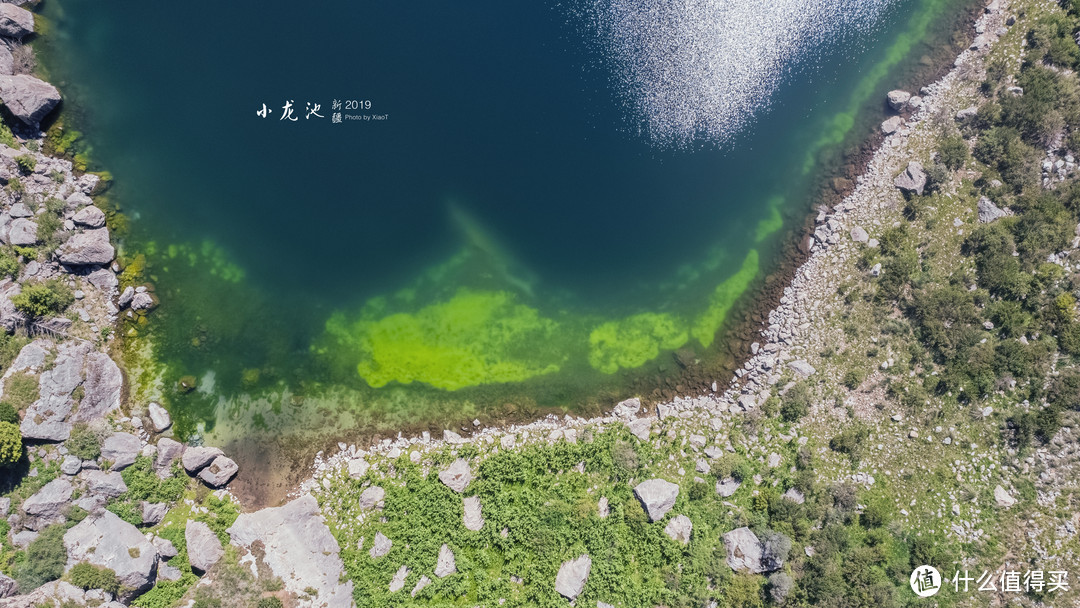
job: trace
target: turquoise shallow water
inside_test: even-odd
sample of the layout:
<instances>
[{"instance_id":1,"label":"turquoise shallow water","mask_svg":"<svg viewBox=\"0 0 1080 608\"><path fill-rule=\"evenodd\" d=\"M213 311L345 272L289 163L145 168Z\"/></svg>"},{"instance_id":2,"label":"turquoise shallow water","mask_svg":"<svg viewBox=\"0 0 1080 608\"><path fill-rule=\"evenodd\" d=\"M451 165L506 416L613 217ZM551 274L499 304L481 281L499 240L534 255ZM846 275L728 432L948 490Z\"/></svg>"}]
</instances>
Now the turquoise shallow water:
<instances>
[{"instance_id":1,"label":"turquoise shallow water","mask_svg":"<svg viewBox=\"0 0 1080 608\"><path fill-rule=\"evenodd\" d=\"M841 113L859 111L864 123L877 121L888 82L873 70L886 61L886 74L897 74L896 42L924 13L959 14L932 1L897 0L861 28L845 27L786 60L767 99L747 126L723 141L702 137L677 148L649 140L616 76L622 68L592 29L586 3L407 3L328 2L312 10L281 2L241 2L199 6L127 1L49 0L42 9L51 26L43 44L50 75L66 94L65 125L81 130L93 163L116 177L108 198L133 219L123 247L132 280L154 283L161 305L148 327L136 325L129 331L153 338L158 359L168 364L165 399L208 418L217 397L286 386L299 393L342 384L364 392L407 385L428 396L458 392L483 401L479 386L531 395L534 405L566 405L679 347L705 356L736 297L774 260L781 221L805 214L813 180L806 170ZM212 370L214 394L175 389L186 375L202 380ZM296 121L282 119L283 105L291 100ZM305 115L317 103L322 117Z\"/></svg>"}]
</instances>

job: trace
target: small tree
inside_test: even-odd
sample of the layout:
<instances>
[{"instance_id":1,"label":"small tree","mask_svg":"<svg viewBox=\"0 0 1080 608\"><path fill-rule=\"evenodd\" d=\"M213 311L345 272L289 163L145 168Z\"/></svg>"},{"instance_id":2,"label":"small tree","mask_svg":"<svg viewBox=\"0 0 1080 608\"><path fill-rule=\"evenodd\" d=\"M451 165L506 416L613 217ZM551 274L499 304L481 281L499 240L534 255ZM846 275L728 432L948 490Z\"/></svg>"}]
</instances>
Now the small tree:
<instances>
[{"instance_id":1,"label":"small tree","mask_svg":"<svg viewBox=\"0 0 1080 608\"><path fill-rule=\"evenodd\" d=\"M18 461L22 455L22 447L21 434L19 428L13 423L4 421L0 421L0 466L8 466Z\"/></svg>"},{"instance_id":2,"label":"small tree","mask_svg":"<svg viewBox=\"0 0 1080 608\"><path fill-rule=\"evenodd\" d=\"M74 295L70 288L57 281L51 281L44 283L38 283L25 286L20 293L12 297L11 300L16 309L32 317L42 317L49 314L57 314L63 312L74 300Z\"/></svg>"}]
</instances>

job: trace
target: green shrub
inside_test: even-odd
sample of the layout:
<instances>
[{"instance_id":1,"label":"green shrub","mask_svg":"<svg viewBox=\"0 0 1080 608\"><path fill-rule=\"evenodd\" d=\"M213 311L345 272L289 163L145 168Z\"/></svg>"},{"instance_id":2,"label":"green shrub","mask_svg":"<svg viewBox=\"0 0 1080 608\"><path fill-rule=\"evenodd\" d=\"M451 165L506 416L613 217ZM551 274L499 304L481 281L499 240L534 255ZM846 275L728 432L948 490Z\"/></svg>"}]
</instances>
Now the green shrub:
<instances>
[{"instance_id":1,"label":"green shrub","mask_svg":"<svg viewBox=\"0 0 1080 608\"><path fill-rule=\"evenodd\" d=\"M71 289L58 281L54 280L43 283L37 283L24 286L21 293L12 297L11 301L18 310L32 317L39 318L51 314L60 314L75 300Z\"/></svg>"},{"instance_id":2,"label":"green shrub","mask_svg":"<svg viewBox=\"0 0 1080 608\"><path fill-rule=\"evenodd\" d=\"M21 422L17 409L8 401L0 402L0 422L8 422L18 426Z\"/></svg>"},{"instance_id":3,"label":"green shrub","mask_svg":"<svg viewBox=\"0 0 1080 608\"><path fill-rule=\"evenodd\" d=\"M15 577L18 583L20 593L27 593L47 582L58 579L63 575L67 557L62 538L67 528L62 524L55 524L44 529L27 547L24 561L18 563L15 569Z\"/></svg>"},{"instance_id":4,"label":"green shrub","mask_svg":"<svg viewBox=\"0 0 1080 608\"><path fill-rule=\"evenodd\" d=\"M21 434L18 426L9 422L0 422L0 467L6 467L18 461L22 455L22 447Z\"/></svg>"},{"instance_id":5,"label":"green shrub","mask_svg":"<svg viewBox=\"0 0 1080 608\"><path fill-rule=\"evenodd\" d=\"M119 590L119 583L114 570L84 562L73 566L67 576L72 585L86 590L99 589L114 594Z\"/></svg>"},{"instance_id":6,"label":"green shrub","mask_svg":"<svg viewBox=\"0 0 1080 608\"><path fill-rule=\"evenodd\" d=\"M940 143L938 149L939 159L942 164L949 169L954 171L962 168L969 158L970 154L967 144L963 138L957 135L944 137Z\"/></svg>"},{"instance_id":7,"label":"green shrub","mask_svg":"<svg viewBox=\"0 0 1080 608\"><path fill-rule=\"evenodd\" d=\"M69 452L83 460L92 460L98 458L100 454L102 439L98 434L83 423L77 423L73 427L69 437L65 444Z\"/></svg>"},{"instance_id":8,"label":"green shrub","mask_svg":"<svg viewBox=\"0 0 1080 608\"><path fill-rule=\"evenodd\" d=\"M283 608L283 604L280 599L274 596L260 598L257 604L257 608Z\"/></svg>"},{"instance_id":9,"label":"green shrub","mask_svg":"<svg viewBox=\"0 0 1080 608\"><path fill-rule=\"evenodd\" d=\"M37 227L36 235L38 240L43 243L48 247L55 247L61 244L57 241L56 236L63 223L60 217L54 213L45 213L36 217Z\"/></svg>"},{"instance_id":10,"label":"green shrub","mask_svg":"<svg viewBox=\"0 0 1080 608\"><path fill-rule=\"evenodd\" d=\"M39 381L37 376L32 375L25 373L16 373L8 378L4 388L4 396L13 407L17 410L24 409L39 398Z\"/></svg>"},{"instance_id":11,"label":"green shrub","mask_svg":"<svg viewBox=\"0 0 1080 608\"><path fill-rule=\"evenodd\" d=\"M36 167L37 162L36 158L28 154L25 154L18 156L14 159L22 173L27 174L32 173Z\"/></svg>"},{"instance_id":12,"label":"green shrub","mask_svg":"<svg viewBox=\"0 0 1080 608\"><path fill-rule=\"evenodd\" d=\"M869 435L869 430L860 425L846 429L829 440L829 447L834 451L848 455L853 462L858 462L861 458L863 447Z\"/></svg>"},{"instance_id":13,"label":"green shrub","mask_svg":"<svg viewBox=\"0 0 1080 608\"><path fill-rule=\"evenodd\" d=\"M6 250L0 250L0 276L5 276L15 278L19 270L20 266L17 258L10 252Z\"/></svg>"},{"instance_id":14,"label":"green shrub","mask_svg":"<svg viewBox=\"0 0 1080 608\"><path fill-rule=\"evenodd\" d=\"M783 397L780 409L781 418L788 422L796 422L806 415L809 411L811 401L809 391L805 384L800 383L788 390Z\"/></svg>"}]
</instances>

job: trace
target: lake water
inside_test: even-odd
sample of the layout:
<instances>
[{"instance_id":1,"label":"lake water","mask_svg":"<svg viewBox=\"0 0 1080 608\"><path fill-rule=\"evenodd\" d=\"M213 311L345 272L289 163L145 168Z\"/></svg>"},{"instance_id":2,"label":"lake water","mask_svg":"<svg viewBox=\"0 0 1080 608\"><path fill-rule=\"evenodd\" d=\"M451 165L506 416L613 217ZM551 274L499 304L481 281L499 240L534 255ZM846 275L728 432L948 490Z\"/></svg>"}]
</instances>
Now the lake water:
<instances>
[{"instance_id":1,"label":"lake water","mask_svg":"<svg viewBox=\"0 0 1080 608\"><path fill-rule=\"evenodd\" d=\"M42 11L50 26L41 43L48 73L65 95L64 125L84 133L81 150L116 179L106 197L131 218L121 257L133 282L152 283L161 305L146 324L125 325L133 343L150 338L161 397L175 412L185 433L230 404L268 394L315 397L348 391L354 405L417 420L432 416L430 403L470 414L513 405L571 407L663 373L677 348L705 361L719 349L714 338L740 294L773 264L783 226L798 225L809 206L815 159L881 120L883 93L928 50L918 45L949 27L965 4L934 0L695 0L677 5L660 1L410 2L337 1L305 5L275 1L186 4L135 1L47 0Z\"/></svg>"}]
</instances>

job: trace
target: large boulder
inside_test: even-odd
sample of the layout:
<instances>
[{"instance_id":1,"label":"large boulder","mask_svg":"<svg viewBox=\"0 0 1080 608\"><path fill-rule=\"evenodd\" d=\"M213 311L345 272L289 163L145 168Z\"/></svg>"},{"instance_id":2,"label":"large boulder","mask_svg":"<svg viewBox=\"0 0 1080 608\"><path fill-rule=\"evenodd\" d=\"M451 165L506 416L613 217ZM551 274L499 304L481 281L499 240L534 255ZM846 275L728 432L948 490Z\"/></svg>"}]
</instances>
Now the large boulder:
<instances>
[{"instance_id":1,"label":"large boulder","mask_svg":"<svg viewBox=\"0 0 1080 608\"><path fill-rule=\"evenodd\" d=\"M128 488L120 473L111 471L89 470L82 473L86 481L88 493L108 498L115 498L127 492Z\"/></svg>"},{"instance_id":2,"label":"large boulder","mask_svg":"<svg viewBox=\"0 0 1080 608\"><path fill-rule=\"evenodd\" d=\"M104 510L88 516L65 533L64 542L68 555L67 570L82 561L113 570L125 591L121 592L121 597L129 599L149 589L154 581L158 558L158 554L153 544L144 537L135 526L124 521L110 511Z\"/></svg>"},{"instance_id":3,"label":"large boulder","mask_svg":"<svg viewBox=\"0 0 1080 608\"><path fill-rule=\"evenodd\" d=\"M724 534L722 538L727 552L727 563L733 570L758 574L762 573L764 569L761 562L762 558L762 545L757 536L748 527L741 527Z\"/></svg>"},{"instance_id":4,"label":"large boulder","mask_svg":"<svg viewBox=\"0 0 1080 608\"><path fill-rule=\"evenodd\" d=\"M74 214L71 219L75 224L91 228L100 228L105 226L106 220L105 213L100 209L92 205L83 208Z\"/></svg>"},{"instance_id":5,"label":"large boulder","mask_svg":"<svg viewBox=\"0 0 1080 608\"><path fill-rule=\"evenodd\" d=\"M21 74L17 75L0 75L0 99L13 115L31 128L38 129L41 120L47 116L61 101L61 96L55 87L33 76Z\"/></svg>"},{"instance_id":6,"label":"large boulder","mask_svg":"<svg viewBox=\"0 0 1080 608\"><path fill-rule=\"evenodd\" d=\"M459 458L446 469L440 472L438 476L441 482L454 491L459 493L463 492L470 482L472 478L472 471L467 461L461 458Z\"/></svg>"},{"instance_id":7,"label":"large boulder","mask_svg":"<svg viewBox=\"0 0 1080 608\"><path fill-rule=\"evenodd\" d=\"M917 195L922 195L927 184L928 178L921 164L916 161L911 161L904 172L897 177L894 182L895 186L904 192L913 193Z\"/></svg>"},{"instance_id":8,"label":"large boulder","mask_svg":"<svg viewBox=\"0 0 1080 608\"><path fill-rule=\"evenodd\" d=\"M89 342L79 342L69 341L58 346L56 358L52 368L41 373L39 384L39 399L29 406L20 426L23 437L51 441L63 441L69 437L72 425L68 419L74 404L71 393L83 382L83 364L92 346Z\"/></svg>"},{"instance_id":9,"label":"large boulder","mask_svg":"<svg viewBox=\"0 0 1080 608\"><path fill-rule=\"evenodd\" d=\"M661 519L673 508L679 492L679 485L660 479L651 479L638 484L634 489L634 493L644 508L650 520L654 522Z\"/></svg>"},{"instance_id":10,"label":"large boulder","mask_svg":"<svg viewBox=\"0 0 1080 608\"><path fill-rule=\"evenodd\" d=\"M189 562L193 570L202 573L208 570L219 561L224 554L224 550L219 539L206 523L198 521L188 520L186 524L185 535Z\"/></svg>"},{"instance_id":11,"label":"large boulder","mask_svg":"<svg viewBox=\"0 0 1080 608\"><path fill-rule=\"evenodd\" d=\"M214 488L219 488L224 486L238 473L238 465L231 459L223 455L216 457L212 462L198 473L198 477L208 486Z\"/></svg>"},{"instance_id":12,"label":"large boulder","mask_svg":"<svg viewBox=\"0 0 1080 608\"><path fill-rule=\"evenodd\" d=\"M88 422L105 417L106 414L119 410L121 402L121 395L123 384L123 376L116 362L106 354L101 352L91 352L86 356L84 371L85 380L83 384L84 394L80 402L79 407L70 420L77 422Z\"/></svg>"},{"instance_id":13,"label":"large boulder","mask_svg":"<svg viewBox=\"0 0 1080 608\"><path fill-rule=\"evenodd\" d=\"M207 447L202 446L188 448L183 452L182 463L185 470L192 475L196 474L211 463L218 457L224 455L221 449L214 447Z\"/></svg>"},{"instance_id":14,"label":"large boulder","mask_svg":"<svg viewBox=\"0 0 1080 608\"><path fill-rule=\"evenodd\" d=\"M902 90L893 90L888 93L887 96L888 103L891 109L898 112L903 110L906 106L911 98L911 94Z\"/></svg>"},{"instance_id":15,"label":"large boulder","mask_svg":"<svg viewBox=\"0 0 1080 608\"><path fill-rule=\"evenodd\" d=\"M358 502L361 509L365 511L373 510L384 506L385 494L385 490L379 486L372 486L365 489L361 494Z\"/></svg>"},{"instance_id":16,"label":"large boulder","mask_svg":"<svg viewBox=\"0 0 1080 608\"><path fill-rule=\"evenodd\" d=\"M575 559L563 562L557 574L555 586L557 592L572 601L582 593L591 569L591 558L587 555L582 555Z\"/></svg>"},{"instance_id":17,"label":"large boulder","mask_svg":"<svg viewBox=\"0 0 1080 608\"><path fill-rule=\"evenodd\" d=\"M484 520L482 516L482 506L479 497L474 496L464 498L464 510L463 523L467 530L478 531L484 526Z\"/></svg>"},{"instance_id":18,"label":"large boulder","mask_svg":"<svg viewBox=\"0 0 1080 608\"><path fill-rule=\"evenodd\" d=\"M15 246L31 246L37 243L37 236L38 224L31 220L23 218L19 218L12 221L8 230L8 243Z\"/></svg>"},{"instance_id":19,"label":"large boulder","mask_svg":"<svg viewBox=\"0 0 1080 608\"><path fill-rule=\"evenodd\" d=\"M687 516L680 514L672 519L664 529L665 534L670 538L684 545L689 543L693 526L691 521Z\"/></svg>"},{"instance_id":20,"label":"large boulder","mask_svg":"<svg viewBox=\"0 0 1080 608\"><path fill-rule=\"evenodd\" d=\"M69 480L61 477L51 481L23 502L22 507L28 518L25 524L34 529L43 528L48 525L65 521L65 512L73 494L73 486Z\"/></svg>"},{"instance_id":21,"label":"large boulder","mask_svg":"<svg viewBox=\"0 0 1080 608\"><path fill-rule=\"evenodd\" d=\"M184 451L184 445L170 438L160 438L157 443L157 456L155 460L155 468L162 477L169 473L173 462L181 458Z\"/></svg>"},{"instance_id":22,"label":"large boulder","mask_svg":"<svg viewBox=\"0 0 1080 608\"><path fill-rule=\"evenodd\" d=\"M0 4L0 36L21 40L21 39L34 32L34 15L29 11L9 3Z\"/></svg>"},{"instance_id":23,"label":"large boulder","mask_svg":"<svg viewBox=\"0 0 1080 608\"><path fill-rule=\"evenodd\" d=\"M87 230L73 235L59 248L59 261L63 264L71 266L102 265L110 263L115 256L115 250L109 239L109 233L107 227Z\"/></svg>"},{"instance_id":24,"label":"large boulder","mask_svg":"<svg viewBox=\"0 0 1080 608\"><path fill-rule=\"evenodd\" d=\"M15 64L14 58L10 50L5 46L0 44L0 74L9 75L14 74Z\"/></svg>"},{"instance_id":25,"label":"large boulder","mask_svg":"<svg viewBox=\"0 0 1080 608\"><path fill-rule=\"evenodd\" d=\"M319 602L324 608L350 608L353 603L353 585L351 581L341 582L343 567L339 553L339 546L319 513L317 500L310 495L306 495L283 506L240 515L228 530L232 544L248 549L256 542L261 542L264 553L263 560L276 577L281 578L286 589L299 595L309 587L316 589Z\"/></svg>"},{"instance_id":26,"label":"large boulder","mask_svg":"<svg viewBox=\"0 0 1080 608\"><path fill-rule=\"evenodd\" d=\"M1005 211L995 205L991 200L986 197L981 197L977 203L977 210L979 222L984 223L990 223L998 219L1007 215Z\"/></svg>"},{"instance_id":27,"label":"large boulder","mask_svg":"<svg viewBox=\"0 0 1080 608\"><path fill-rule=\"evenodd\" d=\"M438 555L437 562L434 572L435 577L444 578L456 572L456 563L454 554L447 544L442 544Z\"/></svg>"},{"instance_id":28,"label":"large boulder","mask_svg":"<svg viewBox=\"0 0 1080 608\"><path fill-rule=\"evenodd\" d=\"M111 462L111 470L118 471L131 465L140 453L142 448L139 438L128 433L114 433L105 439L101 448L101 459Z\"/></svg>"},{"instance_id":29,"label":"large boulder","mask_svg":"<svg viewBox=\"0 0 1080 608\"><path fill-rule=\"evenodd\" d=\"M171 417L167 410L161 405L156 402L150 402L148 405L148 412L154 432L161 433L170 428L172 424Z\"/></svg>"}]
</instances>

